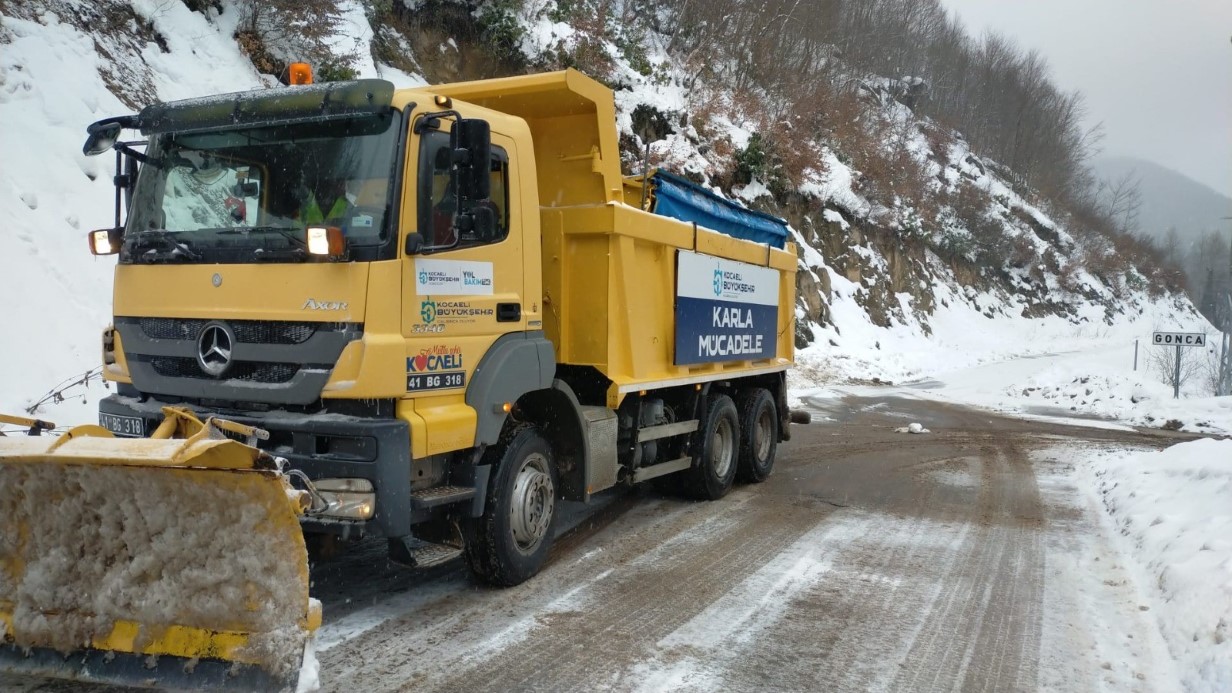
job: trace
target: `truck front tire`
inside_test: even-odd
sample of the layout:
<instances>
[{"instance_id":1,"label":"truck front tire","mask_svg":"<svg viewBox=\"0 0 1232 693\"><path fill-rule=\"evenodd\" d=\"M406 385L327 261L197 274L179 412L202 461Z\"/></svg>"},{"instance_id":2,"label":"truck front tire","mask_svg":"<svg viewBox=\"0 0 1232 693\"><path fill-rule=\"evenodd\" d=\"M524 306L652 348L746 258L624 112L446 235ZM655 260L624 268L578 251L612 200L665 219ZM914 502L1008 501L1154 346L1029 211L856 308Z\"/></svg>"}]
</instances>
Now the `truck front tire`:
<instances>
[{"instance_id":1,"label":"truck front tire","mask_svg":"<svg viewBox=\"0 0 1232 693\"><path fill-rule=\"evenodd\" d=\"M532 426L522 426L503 433L499 444L488 450L487 456L495 467L488 491L483 514L465 523L465 557L472 572L482 581L499 586L514 586L537 574L545 561L554 538L555 508L558 481L551 446Z\"/></svg>"},{"instance_id":2,"label":"truck front tire","mask_svg":"<svg viewBox=\"0 0 1232 693\"><path fill-rule=\"evenodd\" d=\"M683 489L690 497L706 500L716 500L726 495L730 490L737 471L740 442L741 438L737 409L729 396L720 394L712 396L707 403L706 412L693 447L695 460L693 466L683 473Z\"/></svg>"},{"instance_id":3,"label":"truck front tire","mask_svg":"<svg viewBox=\"0 0 1232 693\"><path fill-rule=\"evenodd\" d=\"M738 473L738 478L742 481L757 483L765 481L771 474L775 460L779 435L778 413L772 395L764 388L753 388L742 392L739 397L739 415L741 438Z\"/></svg>"}]
</instances>

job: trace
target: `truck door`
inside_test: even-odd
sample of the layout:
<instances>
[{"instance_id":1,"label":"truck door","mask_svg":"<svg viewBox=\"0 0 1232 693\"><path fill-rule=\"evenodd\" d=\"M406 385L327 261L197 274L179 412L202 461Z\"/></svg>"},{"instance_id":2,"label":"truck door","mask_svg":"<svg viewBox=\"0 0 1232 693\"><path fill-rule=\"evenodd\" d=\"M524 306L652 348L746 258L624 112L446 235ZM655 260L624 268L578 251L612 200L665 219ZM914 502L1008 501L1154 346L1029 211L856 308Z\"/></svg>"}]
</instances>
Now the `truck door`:
<instances>
[{"instance_id":1,"label":"truck door","mask_svg":"<svg viewBox=\"0 0 1232 693\"><path fill-rule=\"evenodd\" d=\"M445 129L424 131L418 139L418 160L407 168L415 176L404 189L416 199L414 224L425 240L423 251L403 261L402 327L407 346L407 394L416 398L416 409L460 405L477 363L501 335L526 330L527 311L524 302L523 238L516 176L510 176L510 154L514 151L512 139L493 132L490 163L491 199L486 203L495 215L494 229L488 234L456 228L455 196L451 186L449 121L442 121ZM433 452L472 445L474 428L464 446L454 441L428 441ZM439 428L458 430L454 425ZM466 437L460 432L449 437Z\"/></svg>"}]
</instances>

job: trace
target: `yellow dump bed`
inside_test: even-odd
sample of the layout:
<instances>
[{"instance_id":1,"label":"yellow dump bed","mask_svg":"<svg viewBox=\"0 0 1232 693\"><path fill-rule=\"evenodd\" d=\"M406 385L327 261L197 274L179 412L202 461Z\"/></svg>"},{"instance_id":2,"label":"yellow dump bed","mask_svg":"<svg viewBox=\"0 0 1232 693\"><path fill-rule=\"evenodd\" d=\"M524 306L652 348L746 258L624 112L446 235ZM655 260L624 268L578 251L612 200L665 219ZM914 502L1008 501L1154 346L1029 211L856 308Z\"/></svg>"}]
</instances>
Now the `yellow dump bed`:
<instances>
[{"instance_id":1,"label":"yellow dump bed","mask_svg":"<svg viewBox=\"0 0 1232 693\"><path fill-rule=\"evenodd\" d=\"M708 379L716 373L729 373L734 377L786 369L793 361L794 299L796 259L792 248L777 250L693 227L684 223L615 203L602 206L542 210L544 262L545 330L557 348L560 363L593 366L614 382L608 406L617 406L621 395L633 391ZM682 273L704 271L703 283L713 286L715 272L721 272L728 285L750 283L754 274L774 289L773 308L719 299L733 293L720 285L711 302L684 295ZM706 324L718 335L753 334L763 337L758 351L742 355L731 352L758 346L753 341L722 352L723 344L709 344L710 352L698 354L696 341L707 339ZM701 321L700 329L690 331L682 324L691 320ZM770 323L761 324L768 311Z\"/></svg>"},{"instance_id":2,"label":"yellow dump bed","mask_svg":"<svg viewBox=\"0 0 1232 693\"><path fill-rule=\"evenodd\" d=\"M541 214L544 330L556 347L558 363L594 367L612 381L607 405L615 407L627 392L708 380L729 372L734 377L785 370L793 361L796 250L791 242L782 250L734 238L642 210L626 203L626 182L621 175L613 93L606 87L574 70L561 72L431 87L434 92L525 119L532 133Z\"/></svg>"}]
</instances>

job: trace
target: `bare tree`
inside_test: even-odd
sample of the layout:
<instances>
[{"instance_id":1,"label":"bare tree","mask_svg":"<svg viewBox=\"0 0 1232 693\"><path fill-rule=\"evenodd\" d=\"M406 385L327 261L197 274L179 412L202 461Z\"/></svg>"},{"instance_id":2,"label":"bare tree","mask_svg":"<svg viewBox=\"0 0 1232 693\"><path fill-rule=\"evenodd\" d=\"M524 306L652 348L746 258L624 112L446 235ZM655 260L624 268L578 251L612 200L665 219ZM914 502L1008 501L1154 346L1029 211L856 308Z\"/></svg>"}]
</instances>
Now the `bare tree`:
<instances>
[{"instance_id":1,"label":"bare tree","mask_svg":"<svg viewBox=\"0 0 1232 693\"><path fill-rule=\"evenodd\" d=\"M1232 287L1232 275L1229 271L1229 267L1232 262L1227 235L1212 230L1192 245L1183 262L1186 275L1188 279L1190 295L1194 297L1204 316L1219 326L1222 301Z\"/></svg>"},{"instance_id":2,"label":"bare tree","mask_svg":"<svg viewBox=\"0 0 1232 693\"><path fill-rule=\"evenodd\" d=\"M1220 379L1224 372L1223 355L1219 352L1223 344L1217 339L1205 350L1198 353L1199 369L1199 376L1203 389L1212 396L1220 396L1222 392Z\"/></svg>"},{"instance_id":3,"label":"bare tree","mask_svg":"<svg viewBox=\"0 0 1232 693\"><path fill-rule=\"evenodd\" d=\"M1161 250L1167 263L1177 265L1181 262L1181 240L1178 232L1175 226L1170 226L1161 242Z\"/></svg>"},{"instance_id":4,"label":"bare tree","mask_svg":"<svg viewBox=\"0 0 1232 693\"><path fill-rule=\"evenodd\" d=\"M348 69L355 59L355 54L335 50L326 42L339 32L344 19L341 8L331 0L238 0L236 5L240 20L235 34L238 40L260 71L270 72L280 70L289 62L304 61L312 63L319 77L329 77L319 73L323 70Z\"/></svg>"},{"instance_id":5,"label":"bare tree","mask_svg":"<svg viewBox=\"0 0 1232 693\"><path fill-rule=\"evenodd\" d=\"M1101 181L1098 187L1101 207L1105 216L1117 224L1117 229L1125 234L1135 230L1142 200L1140 179L1135 172L1130 171L1113 181Z\"/></svg>"},{"instance_id":6,"label":"bare tree","mask_svg":"<svg viewBox=\"0 0 1232 693\"><path fill-rule=\"evenodd\" d=\"M1204 361L1205 352L1194 348L1183 347L1179 348L1180 356L1180 366L1178 371L1177 364L1177 347L1161 346L1153 346L1148 350L1146 361L1149 370L1157 374L1163 383L1173 388L1182 389L1194 378L1200 376L1206 367Z\"/></svg>"},{"instance_id":7,"label":"bare tree","mask_svg":"<svg viewBox=\"0 0 1232 693\"><path fill-rule=\"evenodd\" d=\"M857 85L868 87L864 78L870 74L896 79L908 77L928 85L927 98L905 99L913 109L963 133L976 149L1019 173L1023 183L1061 200L1079 196L1091 180L1085 166L1100 132L1086 127L1082 95L1061 91L1053 82L1046 62L1038 52L1024 52L1006 37L992 33L974 41L938 0L696 0L684 0L655 14L655 23L666 29L671 53L689 56L717 79L743 91L759 91L771 113L787 113L801 98L816 106L816 89L807 88L821 79L833 81L836 93ZM1118 228L1131 227L1137 212L1130 186L1117 199Z\"/></svg>"}]
</instances>

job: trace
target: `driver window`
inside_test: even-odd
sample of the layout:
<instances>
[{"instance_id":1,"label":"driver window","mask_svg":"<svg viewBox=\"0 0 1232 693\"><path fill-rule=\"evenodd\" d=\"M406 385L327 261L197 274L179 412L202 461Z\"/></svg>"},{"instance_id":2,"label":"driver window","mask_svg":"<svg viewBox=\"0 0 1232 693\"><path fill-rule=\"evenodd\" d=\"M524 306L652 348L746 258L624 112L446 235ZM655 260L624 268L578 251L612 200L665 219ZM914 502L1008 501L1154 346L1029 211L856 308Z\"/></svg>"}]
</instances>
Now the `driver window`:
<instances>
[{"instance_id":1,"label":"driver window","mask_svg":"<svg viewBox=\"0 0 1232 693\"><path fill-rule=\"evenodd\" d=\"M508 156L504 149L496 145L492 145L489 166L491 184L491 198L477 203L488 206L495 214L495 230L491 237L483 238L471 231L459 233L455 226L457 215L457 199L453 191L450 170L449 133L438 131L428 131L421 140L419 172L419 227L427 246L444 248L454 246L460 248L500 242L507 238L509 226Z\"/></svg>"}]
</instances>

